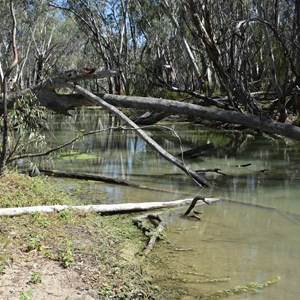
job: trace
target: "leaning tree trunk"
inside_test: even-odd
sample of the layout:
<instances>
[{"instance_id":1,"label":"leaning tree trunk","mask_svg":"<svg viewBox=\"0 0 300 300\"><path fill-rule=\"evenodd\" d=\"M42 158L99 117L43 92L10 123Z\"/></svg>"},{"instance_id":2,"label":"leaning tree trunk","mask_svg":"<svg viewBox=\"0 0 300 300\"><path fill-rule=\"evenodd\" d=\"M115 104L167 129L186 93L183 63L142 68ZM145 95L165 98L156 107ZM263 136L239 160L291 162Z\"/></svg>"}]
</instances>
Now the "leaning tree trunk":
<instances>
[{"instance_id":1,"label":"leaning tree trunk","mask_svg":"<svg viewBox=\"0 0 300 300\"><path fill-rule=\"evenodd\" d=\"M135 129L137 133L149 146L155 150L164 158L175 165L182 170L188 175L197 183L202 187L206 187L211 186L205 178L195 171L187 166L184 162L178 159L169 153L151 138L144 131L122 112L112 105L108 103L101 98L92 93L78 85L71 83L70 82L69 87L71 87L78 92L91 101L107 109L111 113L118 116L122 120Z\"/></svg>"}]
</instances>

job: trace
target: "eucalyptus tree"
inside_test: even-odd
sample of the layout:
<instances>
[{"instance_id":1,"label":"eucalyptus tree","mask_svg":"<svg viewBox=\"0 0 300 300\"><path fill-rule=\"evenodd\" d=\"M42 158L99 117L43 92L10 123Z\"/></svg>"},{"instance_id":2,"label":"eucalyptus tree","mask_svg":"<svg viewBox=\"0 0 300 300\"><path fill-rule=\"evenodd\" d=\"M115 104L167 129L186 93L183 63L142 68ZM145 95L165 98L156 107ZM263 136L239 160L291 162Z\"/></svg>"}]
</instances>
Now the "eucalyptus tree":
<instances>
[{"instance_id":1,"label":"eucalyptus tree","mask_svg":"<svg viewBox=\"0 0 300 300\"><path fill-rule=\"evenodd\" d=\"M206 55L213 67L215 72L233 107L238 110L253 114L262 115L273 118L277 115L279 120L284 122L286 118L286 99L294 93L298 93L299 75L294 53L299 51L299 43L296 38L299 34L294 24L296 5L285 1L228 1L224 2L216 1L203 1L187 0L184 6L186 19L194 41L194 45L198 45L199 51L204 49ZM273 103L268 103L269 112L264 112L263 105L252 95L260 90L274 92Z\"/></svg>"},{"instance_id":2,"label":"eucalyptus tree","mask_svg":"<svg viewBox=\"0 0 300 300\"><path fill-rule=\"evenodd\" d=\"M2 117L2 142L0 156L0 177L4 176L4 173L6 162L8 143L8 130L9 132L8 123L7 98L7 95L10 89L9 86L9 81L11 77L11 73L16 66L18 62L18 53L16 43L16 18L13 5L13 1L10 0L9 4L10 14L12 20L11 31L11 45L13 56L13 60L9 67L8 65L4 71L1 68L1 84L2 104L2 108L3 112Z\"/></svg>"},{"instance_id":3,"label":"eucalyptus tree","mask_svg":"<svg viewBox=\"0 0 300 300\"><path fill-rule=\"evenodd\" d=\"M109 93L115 92L120 94L123 87L125 93L129 93L130 84L128 79L136 52L137 39L128 14L128 0L116 1L98 1L94 0L90 1L82 0L79 1L67 0L65 1L50 1L50 6L60 8L66 15L70 17L76 22L78 26L85 34L91 47L88 48L92 51L88 54L91 56L93 55L98 58L95 62L97 66L101 65L106 69L112 69L120 71L120 76L116 76L113 80L114 82L109 81Z\"/></svg>"},{"instance_id":4,"label":"eucalyptus tree","mask_svg":"<svg viewBox=\"0 0 300 300\"><path fill-rule=\"evenodd\" d=\"M30 89L35 85L42 82L54 73L62 72L66 68L81 66L78 58L82 59L82 55L79 55L83 44L82 39L78 40L74 39L74 35L78 37L80 33L74 23L66 19L44 1L9 1L10 5L15 4L13 9L8 5L8 1L2 1L0 32L0 73L2 93L0 99L2 104L0 108L1 118L2 143L0 161L0 174L3 173L5 162L14 151L24 151L28 149L23 145L28 145L33 142L37 145L42 145L39 141L40 136L37 131L42 112L38 107L33 93L22 96L17 96L13 101L9 101L11 94L19 92L26 88ZM12 61L17 62L12 65Z\"/></svg>"}]
</instances>

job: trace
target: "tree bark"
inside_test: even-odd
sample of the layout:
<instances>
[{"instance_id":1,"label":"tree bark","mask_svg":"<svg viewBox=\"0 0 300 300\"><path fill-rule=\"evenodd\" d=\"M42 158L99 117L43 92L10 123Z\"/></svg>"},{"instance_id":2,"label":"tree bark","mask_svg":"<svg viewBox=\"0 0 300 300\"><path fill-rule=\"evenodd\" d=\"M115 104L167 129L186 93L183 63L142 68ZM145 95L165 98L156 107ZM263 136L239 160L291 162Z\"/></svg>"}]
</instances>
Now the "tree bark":
<instances>
[{"instance_id":1,"label":"tree bark","mask_svg":"<svg viewBox=\"0 0 300 300\"><path fill-rule=\"evenodd\" d=\"M193 199L189 198L187 199L182 199L173 201L165 202L155 202L135 203L113 204L94 205L76 206L61 205L43 206L22 207L8 208L0 208L0 216L15 216L27 214L33 214L39 212L45 213L49 213L58 212L67 209L73 209L88 212L94 212L106 214L121 213L127 213L144 211L175 207L179 207L185 205L190 204ZM221 200L216 198L205 198L208 202L212 203ZM197 204L201 205L204 203L200 202Z\"/></svg>"},{"instance_id":2,"label":"tree bark","mask_svg":"<svg viewBox=\"0 0 300 300\"><path fill-rule=\"evenodd\" d=\"M3 124L2 141L2 145L0 155L0 178L4 175L5 166L8 147L8 113L7 109L8 107L7 95L9 90L8 83L11 73L16 66L18 62L18 55L16 43L16 18L13 5L13 1L10 0L10 8L11 16L13 20L12 31L12 47L14 59L10 67L6 71L3 78L2 85L2 101L3 99L2 107L3 113L2 111Z\"/></svg>"}]
</instances>

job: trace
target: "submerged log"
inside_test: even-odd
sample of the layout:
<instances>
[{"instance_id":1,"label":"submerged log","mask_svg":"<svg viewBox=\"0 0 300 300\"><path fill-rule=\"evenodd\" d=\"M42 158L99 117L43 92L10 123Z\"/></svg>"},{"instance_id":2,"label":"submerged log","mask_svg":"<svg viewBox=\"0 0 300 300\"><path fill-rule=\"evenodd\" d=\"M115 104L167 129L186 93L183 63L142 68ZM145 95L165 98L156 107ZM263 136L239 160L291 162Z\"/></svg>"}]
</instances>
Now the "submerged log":
<instances>
[{"instance_id":1,"label":"submerged log","mask_svg":"<svg viewBox=\"0 0 300 300\"><path fill-rule=\"evenodd\" d=\"M150 253L154 246L157 240L159 240L163 238L166 230L166 224L161 218L159 215L148 215L147 218L150 223L153 224L154 228L153 229L149 229L149 233L150 237L147 244L146 248L144 250L144 256L146 256ZM136 220L132 221L139 227L139 222ZM141 229L144 231L143 226Z\"/></svg>"},{"instance_id":2,"label":"submerged log","mask_svg":"<svg viewBox=\"0 0 300 300\"><path fill-rule=\"evenodd\" d=\"M214 144L212 143L207 143L191 149L185 151L181 153L179 153L175 156L186 158L194 158L199 156L205 151L210 150L214 148Z\"/></svg>"},{"instance_id":3,"label":"submerged log","mask_svg":"<svg viewBox=\"0 0 300 300\"><path fill-rule=\"evenodd\" d=\"M24 207L4 208L0 208L0 216L15 216L27 214L33 214L38 212L45 213L49 213L58 212L67 209L73 209L88 212L94 212L106 214L123 213L128 213L160 209L166 208L179 207L191 203L193 199L190 198L166 202L155 202L133 203L113 204L91 205L76 206L62 205L40 206ZM218 198L205 198L208 202L212 203L221 200ZM197 204L203 204L202 202Z\"/></svg>"},{"instance_id":4,"label":"submerged log","mask_svg":"<svg viewBox=\"0 0 300 300\"><path fill-rule=\"evenodd\" d=\"M141 187L137 184L135 184L130 182L126 180L121 179L97 174L86 173L82 172L69 172L65 171L51 170L39 169L40 172L50 176L79 179L99 181L109 183L122 185L134 187Z\"/></svg>"},{"instance_id":5,"label":"submerged log","mask_svg":"<svg viewBox=\"0 0 300 300\"><path fill-rule=\"evenodd\" d=\"M146 186L140 185L123 179L96 174L87 173L81 172L80 173L76 172L69 172L65 171L51 170L39 169L39 172L49 176L68 178L71 178L81 180L87 180L98 181L113 184L128 186L134 188L142 189L157 192L164 193L173 194L173 192L174 191L165 189ZM188 197L191 194L187 194Z\"/></svg>"}]
</instances>

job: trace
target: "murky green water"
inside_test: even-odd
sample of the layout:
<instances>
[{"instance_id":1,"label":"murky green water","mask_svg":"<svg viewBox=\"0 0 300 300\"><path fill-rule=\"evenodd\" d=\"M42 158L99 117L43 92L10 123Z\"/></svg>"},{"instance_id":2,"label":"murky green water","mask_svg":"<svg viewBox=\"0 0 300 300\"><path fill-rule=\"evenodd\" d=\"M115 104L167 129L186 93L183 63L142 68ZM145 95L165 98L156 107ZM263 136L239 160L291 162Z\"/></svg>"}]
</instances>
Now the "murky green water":
<instances>
[{"instance_id":1,"label":"murky green water","mask_svg":"<svg viewBox=\"0 0 300 300\"><path fill-rule=\"evenodd\" d=\"M259 293L254 292L230 296L226 299L299 299L300 288L299 284L300 240L298 235L300 227L299 173L300 165L300 143L290 143L261 136L255 138L237 131L228 133L208 131L199 126L191 126L187 124L168 125L174 129L178 130L184 150L210 141L215 144L215 149L198 158L185 161L195 169L209 169L220 168L224 175L209 172L208 177L215 187L207 189L200 189L178 169L162 159L131 131L123 131L108 130L86 137L74 145L72 149L78 154L72 158L61 158L49 160L45 163L48 168L63 170L88 172L114 176L157 189L153 191L92 182L86 182L83 200L94 203L113 203L174 200L198 195L211 196L234 200L235 202L221 201L211 206L201 206L196 209L202 212L200 221L180 217L183 210L171 211L164 216L168 223L167 239L171 242L169 246L160 247L160 254L166 265L172 269L172 273L164 274L161 269L157 270L156 281L160 284L183 288L190 299L198 299L202 295L211 295L218 291L232 288L237 285L244 285L254 281L261 283L271 280L277 276L281 278L277 284L265 288ZM56 118L49 139L56 138L55 145L67 140L79 133L120 125L117 120L98 111L85 110L75 117L64 117ZM180 142L170 131L161 129L146 129L158 142L174 154L180 152ZM244 164L252 164L247 167L236 167ZM72 191L73 185L69 184L68 188ZM81 157L78 153L86 154Z\"/></svg>"}]
</instances>

